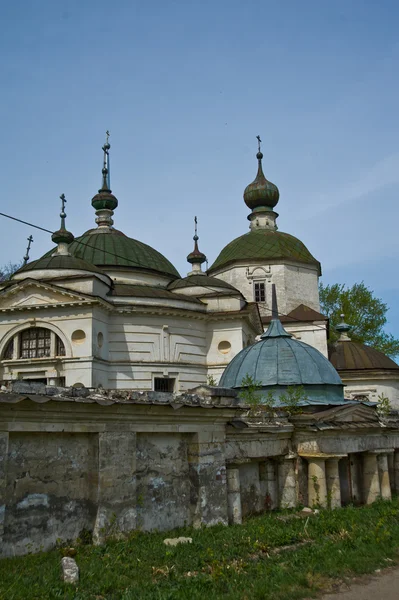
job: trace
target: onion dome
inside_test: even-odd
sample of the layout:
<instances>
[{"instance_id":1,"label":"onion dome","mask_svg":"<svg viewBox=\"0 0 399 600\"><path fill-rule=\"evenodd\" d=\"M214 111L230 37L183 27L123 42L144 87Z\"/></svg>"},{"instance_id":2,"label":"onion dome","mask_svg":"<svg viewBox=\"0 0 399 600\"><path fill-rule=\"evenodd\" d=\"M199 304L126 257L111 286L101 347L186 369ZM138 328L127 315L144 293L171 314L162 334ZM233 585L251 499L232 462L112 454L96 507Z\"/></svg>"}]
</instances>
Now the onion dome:
<instances>
[{"instance_id":1,"label":"onion dome","mask_svg":"<svg viewBox=\"0 0 399 600\"><path fill-rule=\"evenodd\" d=\"M260 149L260 137L257 135L258 143L258 152L256 156L258 160L258 171L255 180L245 188L244 195L244 200L247 206L253 211L258 208L267 208L271 210L276 206L279 200L279 191L276 185L267 180L263 172L262 163L263 155Z\"/></svg>"},{"instance_id":2,"label":"onion dome","mask_svg":"<svg viewBox=\"0 0 399 600\"><path fill-rule=\"evenodd\" d=\"M199 275L204 274L200 266L207 260L206 255L199 251L198 242L199 238L197 234L197 218L195 215L194 219L195 227L195 234L193 238L194 242L194 249L187 257L188 262L193 265L193 270L192 268L191 274Z\"/></svg>"},{"instance_id":3,"label":"onion dome","mask_svg":"<svg viewBox=\"0 0 399 600\"><path fill-rule=\"evenodd\" d=\"M61 219L61 226L59 230L55 231L52 235L52 241L58 245L57 252L61 254L66 254L67 250L64 246L69 244L75 239L72 233L66 230L65 225L65 217L66 219L65 206L66 200L64 194L61 194L60 198L62 202L62 206L60 215Z\"/></svg>"},{"instance_id":4,"label":"onion dome","mask_svg":"<svg viewBox=\"0 0 399 600\"><path fill-rule=\"evenodd\" d=\"M379 351L371 347L364 344L352 341L348 334L352 327L344 322L343 319L344 315L341 315L342 321L336 326L336 330L341 334L338 340L329 347L329 357L331 362L339 372L352 371L361 370L359 371L372 370L396 370L399 375L399 365L390 358Z\"/></svg>"},{"instance_id":5,"label":"onion dome","mask_svg":"<svg viewBox=\"0 0 399 600\"><path fill-rule=\"evenodd\" d=\"M102 186L97 193L92 199L92 206L97 210L107 209L113 211L118 205L118 200L112 193L110 186L110 166L109 151L111 147L109 143L109 133L107 130L106 135L106 142L102 148L104 153L102 173Z\"/></svg>"},{"instance_id":6,"label":"onion dome","mask_svg":"<svg viewBox=\"0 0 399 600\"><path fill-rule=\"evenodd\" d=\"M110 269L139 270L162 276L165 278L174 279L180 278L178 271L163 255L148 245L135 239L129 237L113 227L113 210L118 205L118 201L112 194L110 189L109 134L107 130L107 139L102 149L104 154L102 171L103 179L103 185L98 194L92 199L92 204L96 211L96 217L97 228L90 229L70 243L68 250L72 256L106 271ZM54 251L49 251L43 258L51 256Z\"/></svg>"},{"instance_id":7,"label":"onion dome","mask_svg":"<svg viewBox=\"0 0 399 600\"><path fill-rule=\"evenodd\" d=\"M226 388L243 388L243 380L249 376L254 383L259 386L259 393L260 399L271 391L276 400L286 392L288 386L302 386L306 399L306 404L339 404L344 402L343 389L343 384L337 372L329 360L315 348L292 337L284 328L278 318L275 287L273 283L273 297L272 320L269 327L259 341L245 348L235 356L226 368L220 380L219 386Z\"/></svg>"}]
</instances>

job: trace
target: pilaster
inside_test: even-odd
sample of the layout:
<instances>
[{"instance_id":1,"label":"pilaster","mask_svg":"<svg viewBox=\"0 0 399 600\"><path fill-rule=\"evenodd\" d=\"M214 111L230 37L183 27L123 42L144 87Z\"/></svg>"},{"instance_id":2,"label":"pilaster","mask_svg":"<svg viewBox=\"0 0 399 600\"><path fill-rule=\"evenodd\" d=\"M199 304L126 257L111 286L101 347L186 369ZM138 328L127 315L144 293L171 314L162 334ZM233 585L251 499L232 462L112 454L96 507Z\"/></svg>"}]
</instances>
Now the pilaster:
<instances>
[{"instance_id":1,"label":"pilaster","mask_svg":"<svg viewBox=\"0 0 399 600\"><path fill-rule=\"evenodd\" d=\"M106 432L98 434L98 485L97 514L93 534L94 543L101 543L109 536L131 531L136 527L136 433L128 431L122 432Z\"/></svg>"}]
</instances>

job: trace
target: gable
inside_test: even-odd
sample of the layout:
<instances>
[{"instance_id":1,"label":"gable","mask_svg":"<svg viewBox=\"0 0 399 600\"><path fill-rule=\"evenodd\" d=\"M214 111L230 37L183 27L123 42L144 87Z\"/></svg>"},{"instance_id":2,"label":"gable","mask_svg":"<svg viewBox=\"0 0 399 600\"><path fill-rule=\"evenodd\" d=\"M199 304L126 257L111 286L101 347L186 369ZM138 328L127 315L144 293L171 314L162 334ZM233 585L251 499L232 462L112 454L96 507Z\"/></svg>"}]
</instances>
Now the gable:
<instances>
[{"instance_id":1,"label":"gable","mask_svg":"<svg viewBox=\"0 0 399 600\"><path fill-rule=\"evenodd\" d=\"M0 310L20 310L26 308L59 304L66 304L87 302L87 298L78 294L59 288L53 285L48 285L32 281L27 281L11 286L0 292Z\"/></svg>"}]
</instances>

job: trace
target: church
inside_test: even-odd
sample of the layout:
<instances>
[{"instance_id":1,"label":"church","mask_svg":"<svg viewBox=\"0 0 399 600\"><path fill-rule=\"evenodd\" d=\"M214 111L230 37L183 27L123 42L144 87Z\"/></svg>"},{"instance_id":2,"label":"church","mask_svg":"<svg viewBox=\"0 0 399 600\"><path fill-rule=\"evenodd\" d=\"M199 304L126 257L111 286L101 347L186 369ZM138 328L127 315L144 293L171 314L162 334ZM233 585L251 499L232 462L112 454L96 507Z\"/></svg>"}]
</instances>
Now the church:
<instances>
[{"instance_id":1,"label":"church","mask_svg":"<svg viewBox=\"0 0 399 600\"><path fill-rule=\"evenodd\" d=\"M115 228L113 219L118 203L109 181L109 139L103 147L102 186L92 200L97 224L76 239L66 226L65 195L61 196L61 227L52 234L53 247L41 258L25 263L0 290L0 557L51 548L60 540L74 540L89 531L94 543L134 530L166 530L187 525L196 527L243 522L242 518L276 508L317 507L334 509L347 504L371 503L399 492L399 412L382 413L377 406L378 397L388 398L393 408L399 409L399 366L389 358L350 339L350 324L339 324L340 338L333 347L328 345L328 321L320 311L318 285L322 266L300 240L277 229L279 189L264 177L259 139L257 177L244 190L244 200L249 210L249 231L226 245L205 273L206 257L201 251L196 227L192 252L188 253L189 273L184 278L160 252Z\"/></svg>"},{"instance_id":2,"label":"church","mask_svg":"<svg viewBox=\"0 0 399 600\"><path fill-rule=\"evenodd\" d=\"M111 191L109 169L110 146L108 136L103 149L102 185L91 201L95 214L95 226L76 238L66 228L65 197L61 197L61 228L51 236L55 246L39 259L28 262L7 282L0 284L0 379L4 386L17 379L54 386L173 392L184 392L207 382L217 384L226 366L244 348L257 340L271 321L272 283L276 288L280 319L291 335L315 348L330 359L345 383L345 397L376 402L381 394L388 397L392 405L399 408L399 367L394 361L371 348L351 342L348 326L333 349L328 347L328 319L320 313L318 286L322 266L301 241L291 234L280 232L277 228L279 189L264 176L259 137L257 158L258 168L255 180L244 190L244 200L249 210L249 230L223 248L207 272L202 269L207 257L200 251L196 222L193 249L187 257L190 272L183 278L169 260L155 249L135 239L114 226L114 215L119 201Z\"/></svg>"}]
</instances>

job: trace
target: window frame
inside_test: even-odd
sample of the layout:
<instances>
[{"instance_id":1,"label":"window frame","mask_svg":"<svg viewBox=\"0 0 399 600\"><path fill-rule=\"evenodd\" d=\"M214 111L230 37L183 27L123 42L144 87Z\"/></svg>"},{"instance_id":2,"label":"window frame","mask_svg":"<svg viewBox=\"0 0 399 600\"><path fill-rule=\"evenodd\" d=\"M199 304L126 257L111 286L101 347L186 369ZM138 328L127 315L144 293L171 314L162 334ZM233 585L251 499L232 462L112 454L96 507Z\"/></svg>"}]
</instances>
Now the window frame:
<instances>
[{"instance_id":1,"label":"window frame","mask_svg":"<svg viewBox=\"0 0 399 600\"><path fill-rule=\"evenodd\" d=\"M266 285L265 281L261 281L259 280L253 282L253 286L254 300L257 303L265 303L266 301ZM257 296L259 296L259 299L257 299Z\"/></svg>"}]
</instances>

